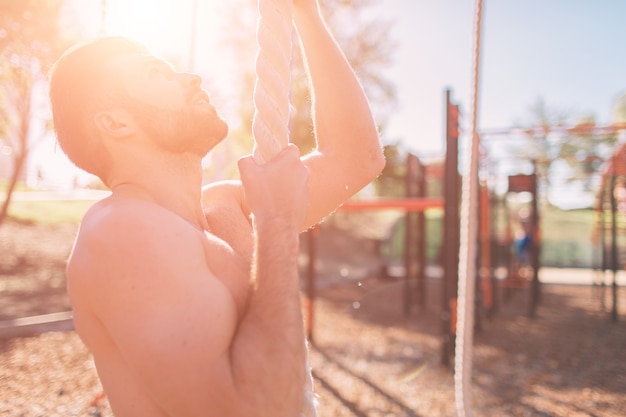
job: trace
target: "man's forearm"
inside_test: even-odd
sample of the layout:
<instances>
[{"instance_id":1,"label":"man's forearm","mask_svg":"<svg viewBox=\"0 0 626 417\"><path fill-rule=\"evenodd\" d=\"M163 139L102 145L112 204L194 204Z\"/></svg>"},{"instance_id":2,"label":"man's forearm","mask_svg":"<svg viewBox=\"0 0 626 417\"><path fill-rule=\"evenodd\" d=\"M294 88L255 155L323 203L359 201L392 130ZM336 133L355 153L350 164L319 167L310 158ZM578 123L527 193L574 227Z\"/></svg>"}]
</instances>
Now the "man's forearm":
<instances>
[{"instance_id":1,"label":"man's forearm","mask_svg":"<svg viewBox=\"0 0 626 417\"><path fill-rule=\"evenodd\" d=\"M304 161L310 170L309 191L310 199L313 203L308 207L307 217L304 223L305 228L314 225L378 176L384 166L384 158L377 131L366 97L356 76L344 55L326 27L315 2L311 0L299 0L294 6L294 19L300 38L311 83L312 111L315 137L317 146L316 150L305 157Z\"/></svg>"},{"instance_id":2,"label":"man's forearm","mask_svg":"<svg viewBox=\"0 0 626 417\"><path fill-rule=\"evenodd\" d=\"M243 396L242 400L250 401L251 411L258 415L286 416L293 417L300 412L302 405L306 355L305 341L299 295L299 282L297 270L298 242L297 226L287 225L275 220L263 221L255 221L255 260L252 268L253 278L256 280L248 311L240 324L233 347L232 363L235 382L241 390Z\"/></svg>"},{"instance_id":3,"label":"man's forearm","mask_svg":"<svg viewBox=\"0 0 626 417\"><path fill-rule=\"evenodd\" d=\"M352 152L356 151L352 139L357 140L362 149L369 146L376 151L380 150L377 131L366 96L359 82L345 56L330 33L317 10L309 6L294 9L294 18L302 46L312 87L313 111L318 147L322 149L329 144L335 149L341 145Z\"/></svg>"}]
</instances>

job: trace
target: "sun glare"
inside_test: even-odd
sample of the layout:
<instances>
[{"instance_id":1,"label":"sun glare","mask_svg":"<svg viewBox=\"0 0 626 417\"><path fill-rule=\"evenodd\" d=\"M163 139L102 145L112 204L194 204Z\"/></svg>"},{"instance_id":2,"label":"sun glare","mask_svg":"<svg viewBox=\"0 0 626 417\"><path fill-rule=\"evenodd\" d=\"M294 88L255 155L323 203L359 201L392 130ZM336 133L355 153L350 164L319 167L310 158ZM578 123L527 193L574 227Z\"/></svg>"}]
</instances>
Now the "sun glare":
<instances>
[{"instance_id":1,"label":"sun glare","mask_svg":"<svg viewBox=\"0 0 626 417\"><path fill-rule=\"evenodd\" d=\"M107 0L102 2L103 20L103 33L109 35L122 35L130 37L143 43L156 53L175 59L184 65L193 61L189 55L196 52L193 45L207 42L206 27L215 27L217 15L214 11L217 2L204 0ZM201 34L203 38L201 43L196 38Z\"/></svg>"},{"instance_id":2,"label":"sun glare","mask_svg":"<svg viewBox=\"0 0 626 417\"><path fill-rule=\"evenodd\" d=\"M177 46L187 45L192 35L192 13L190 1L156 0L109 0L103 5L105 14L103 21L105 34L122 35L128 36L145 44L151 49L164 54Z\"/></svg>"}]
</instances>

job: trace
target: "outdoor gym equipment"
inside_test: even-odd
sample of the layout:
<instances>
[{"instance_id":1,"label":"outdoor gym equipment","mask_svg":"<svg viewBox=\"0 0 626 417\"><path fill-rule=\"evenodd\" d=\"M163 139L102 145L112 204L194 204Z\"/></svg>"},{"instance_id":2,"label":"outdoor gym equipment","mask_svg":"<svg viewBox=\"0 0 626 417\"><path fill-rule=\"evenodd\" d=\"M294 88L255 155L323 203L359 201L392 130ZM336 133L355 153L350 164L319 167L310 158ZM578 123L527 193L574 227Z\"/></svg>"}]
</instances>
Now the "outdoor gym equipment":
<instances>
[{"instance_id":1,"label":"outdoor gym equipment","mask_svg":"<svg viewBox=\"0 0 626 417\"><path fill-rule=\"evenodd\" d=\"M405 190L405 198L350 199L337 209L342 212L356 212L390 210L405 212L404 229L404 279L405 283L404 300L404 311L407 316L413 302L413 292L411 286L416 287L417 305L424 306L425 300L426 233L424 211L429 210L444 210L445 198L435 197L428 197L426 192L427 174L429 179L438 178L445 182L442 170L423 165L415 155L409 154L406 161ZM317 258L316 239L319 230L315 228L308 232L308 259L306 294L307 333L309 340L313 341L315 288L316 272L314 266ZM411 285L414 280L417 285ZM458 205L458 194L456 200Z\"/></svg>"},{"instance_id":2,"label":"outdoor gym equipment","mask_svg":"<svg viewBox=\"0 0 626 417\"><path fill-rule=\"evenodd\" d=\"M624 213L624 195L626 172L626 145L622 144L618 146L605 164L602 175L601 187L596 208L597 216L597 231L596 235L601 253L601 288L605 290L605 275L608 270L612 271L611 294L612 307L611 312L611 318L615 323L618 319L618 294L617 271L621 269L619 265L619 246L618 229L623 231L624 225L618 213ZM605 233L610 230L610 237ZM604 293L602 299L604 303Z\"/></svg>"}]
</instances>

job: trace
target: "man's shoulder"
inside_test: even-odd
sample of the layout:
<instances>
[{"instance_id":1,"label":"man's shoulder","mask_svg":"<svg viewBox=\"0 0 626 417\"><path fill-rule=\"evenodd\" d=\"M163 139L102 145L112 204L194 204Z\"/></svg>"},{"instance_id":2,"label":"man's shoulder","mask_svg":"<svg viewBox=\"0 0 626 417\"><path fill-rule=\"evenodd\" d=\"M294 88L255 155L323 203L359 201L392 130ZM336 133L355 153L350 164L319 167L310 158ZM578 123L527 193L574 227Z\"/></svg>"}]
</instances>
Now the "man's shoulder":
<instances>
[{"instance_id":1,"label":"man's shoulder","mask_svg":"<svg viewBox=\"0 0 626 417\"><path fill-rule=\"evenodd\" d=\"M241 207L243 200L243 188L240 181L231 180L229 181L222 181L210 183L203 186L202 191L202 202L204 207L219 206L229 205Z\"/></svg>"},{"instance_id":2,"label":"man's shoulder","mask_svg":"<svg viewBox=\"0 0 626 417\"><path fill-rule=\"evenodd\" d=\"M166 216L166 211L156 204L145 200L138 199L116 198L112 196L97 202L88 210L82 222L83 227L86 224L90 226L101 228L114 226L120 223L125 223L130 222L132 223L145 221L146 218L155 217L162 217Z\"/></svg>"},{"instance_id":3,"label":"man's shoulder","mask_svg":"<svg viewBox=\"0 0 626 417\"><path fill-rule=\"evenodd\" d=\"M203 234L189 223L174 213L152 202L141 200L108 199L96 203L86 214L80 226L74 248L68 262L68 272L72 272L74 276L112 276L130 269L134 265L149 270L148 265L187 261L187 257L197 257L201 259L203 254Z\"/></svg>"},{"instance_id":4,"label":"man's shoulder","mask_svg":"<svg viewBox=\"0 0 626 417\"><path fill-rule=\"evenodd\" d=\"M250 212L246 202L243 188L240 181L223 181L205 185L202 190L202 203L204 211L208 218L218 219L229 218L241 218L248 219Z\"/></svg>"},{"instance_id":5,"label":"man's shoulder","mask_svg":"<svg viewBox=\"0 0 626 417\"><path fill-rule=\"evenodd\" d=\"M91 207L83 219L79 231L79 238L95 243L99 242L109 245L113 242L127 243L132 241L136 238L141 239L149 239L165 237L173 232L188 229L191 233L194 229L180 217L155 203L146 200L109 198L98 202Z\"/></svg>"},{"instance_id":6,"label":"man's shoulder","mask_svg":"<svg viewBox=\"0 0 626 417\"><path fill-rule=\"evenodd\" d=\"M246 203L242 185L240 181L226 181L224 182L214 183L203 187L202 202L205 215L209 228L213 234L226 242L240 254L249 257L252 250L252 246L250 217L250 211Z\"/></svg>"}]
</instances>

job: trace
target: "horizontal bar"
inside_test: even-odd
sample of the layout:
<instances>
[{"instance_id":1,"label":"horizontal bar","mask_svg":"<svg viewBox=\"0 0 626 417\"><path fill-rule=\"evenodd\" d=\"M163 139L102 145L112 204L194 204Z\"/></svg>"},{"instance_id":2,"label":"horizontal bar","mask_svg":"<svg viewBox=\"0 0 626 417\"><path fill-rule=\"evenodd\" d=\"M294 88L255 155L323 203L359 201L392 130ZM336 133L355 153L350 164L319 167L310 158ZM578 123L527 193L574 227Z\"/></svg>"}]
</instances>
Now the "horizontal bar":
<instances>
[{"instance_id":1,"label":"horizontal bar","mask_svg":"<svg viewBox=\"0 0 626 417\"><path fill-rule=\"evenodd\" d=\"M345 211L354 211L375 210L394 209L398 210L420 212L429 209L436 209L444 207L444 198L390 198L388 199L351 200L346 201L338 210Z\"/></svg>"},{"instance_id":2,"label":"horizontal bar","mask_svg":"<svg viewBox=\"0 0 626 417\"><path fill-rule=\"evenodd\" d=\"M66 331L74 329L73 316L72 311L68 311L16 319L0 322L0 339L7 339L17 337L33 336L44 332L55 331Z\"/></svg>"}]
</instances>

